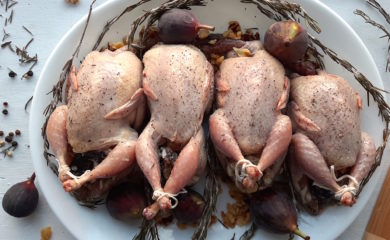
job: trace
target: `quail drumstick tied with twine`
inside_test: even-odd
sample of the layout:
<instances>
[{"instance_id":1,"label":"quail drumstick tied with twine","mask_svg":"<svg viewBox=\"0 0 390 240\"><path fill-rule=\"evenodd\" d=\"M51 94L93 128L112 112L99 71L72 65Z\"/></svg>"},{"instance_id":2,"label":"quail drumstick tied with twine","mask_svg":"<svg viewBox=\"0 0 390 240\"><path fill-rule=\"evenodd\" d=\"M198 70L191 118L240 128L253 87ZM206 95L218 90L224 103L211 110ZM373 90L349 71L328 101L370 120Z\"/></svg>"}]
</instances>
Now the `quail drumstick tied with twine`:
<instances>
[{"instance_id":1,"label":"quail drumstick tied with twine","mask_svg":"<svg viewBox=\"0 0 390 240\"><path fill-rule=\"evenodd\" d=\"M68 79L68 104L57 107L51 115L46 128L47 139L59 163L58 172L65 191L74 191L86 183L96 179L113 177L129 169L135 161L135 146L138 135L134 129L139 129L142 125L146 109L146 104L141 87L142 64L136 55L129 51L121 49L112 52L108 50L102 52L92 52L88 54L77 72L73 67ZM69 167L72 161L72 153L84 153L90 151L104 151L110 148L114 147L105 159L91 171L87 171L79 178L71 174Z\"/></svg>"}]
</instances>

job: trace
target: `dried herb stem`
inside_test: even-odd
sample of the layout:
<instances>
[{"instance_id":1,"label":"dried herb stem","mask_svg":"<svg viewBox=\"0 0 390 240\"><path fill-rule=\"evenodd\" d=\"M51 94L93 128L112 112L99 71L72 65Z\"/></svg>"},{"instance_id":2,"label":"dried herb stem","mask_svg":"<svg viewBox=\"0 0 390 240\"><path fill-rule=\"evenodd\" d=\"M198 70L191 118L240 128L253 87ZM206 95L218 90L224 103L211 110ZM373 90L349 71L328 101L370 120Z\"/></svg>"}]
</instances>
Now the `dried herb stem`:
<instances>
[{"instance_id":1,"label":"dried herb stem","mask_svg":"<svg viewBox=\"0 0 390 240\"><path fill-rule=\"evenodd\" d=\"M110 30L111 26L119 20L122 16L140 6L152 0L142 0L134 4L133 4L127 7L123 10L121 14L113 18L107 22L97 40L92 50L96 50L100 44L106 33Z\"/></svg>"},{"instance_id":2,"label":"dried herb stem","mask_svg":"<svg viewBox=\"0 0 390 240\"><path fill-rule=\"evenodd\" d=\"M27 109L33 98L33 96L31 96L26 103L24 107L24 110L27 111Z\"/></svg>"},{"instance_id":3,"label":"dried herb stem","mask_svg":"<svg viewBox=\"0 0 390 240\"><path fill-rule=\"evenodd\" d=\"M354 14L361 16L365 21L367 23L368 23L373 26L378 28L384 32L385 34L386 35L382 37L387 37L389 42L390 38L390 34L383 25L380 24L371 19L367 14L362 11L358 9L357 8L354 12ZM390 71L390 46L389 44L387 51L387 56L386 71Z\"/></svg>"},{"instance_id":4,"label":"dried herb stem","mask_svg":"<svg viewBox=\"0 0 390 240\"><path fill-rule=\"evenodd\" d=\"M209 136L207 144L208 155L207 153L208 169L206 179L206 183L204 192L204 196L206 204L202 214L201 220L198 225L192 237L193 240L206 239L207 235L207 231L211 221L211 218L216 209L216 205L218 194L218 187L217 180L215 174L217 170L218 166L218 162L216 160L216 156L214 148Z\"/></svg>"},{"instance_id":5,"label":"dried herb stem","mask_svg":"<svg viewBox=\"0 0 390 240\"><path fill-rule=\"evenodd\" d=\"M24 26L21 27L32 36L33 36L32 32L27 28Z\"/></svg>"},{"instance_id":6,"label":"dried herb stem","mask_svg":"<svg viewBox=\"0 0 390 240\"><path fill-rule=\"evenodd\" d=\"M159 240L158 232L156 222L153 220L147 220L144 218L142 222L141 228L140 232L133 237L133 240L144 240L148 239L155 240ZM149 184L145 182L144 184L145 189L145 193L147 197L147 202L149 206L153 201L151 197L152 195L152 190Z\"/></svg>"},{"instance_id":7,"label":"dried herb stem","mask_svg":"<svg viewBox=\"0 0 390 240\"><path fill-rule=\"evenodd\" d=\"M305 10L298 4L289 2L284 0L241 0L241 2L246 3L252 3L256 5L260 11L268 17L277 21L284 19L288 19L297 20L296 16L301 16L315 32L320 33L321 31L320 27L319 27L317 22L313 18L309 16ZM272 11L269 10L264 7L265 6L269 7Z\"/></svg>"},{"instance_id":8,"label":"dried herb stem","mask_svg":"<svg viewBox=\"0 0 390 240\"><path fill-rule=\"evenodd\" d=\"M388 23L390 24L390 16L376 0L367 0L366 2L379 11L385 19L387 22Z\"/></svg>"},{"instance_id":9,"label":"dried herb stem","mask_svg":"<svg viewBox=\"0 0 390 240\"><path fill-rule=\"evenodd\" d=\"M3 29L3 35L4 33L2 40L3 41L5 41L9 36L10 38L10 34L5 31L5 29Z\"/></svg>"},{"instance_id":10,"label":"dried herb stem","mask_svg":"<svg viewBox=\"0 0 390 240\"><path fill-rule=\"evenodd\" d=\"M240 240L248 240L252 239L257 229L257 225L256 227L255 223L252 223L252 224L249 229L247 229L244 233L239 239Z\"/></svg>"}]
</instances>

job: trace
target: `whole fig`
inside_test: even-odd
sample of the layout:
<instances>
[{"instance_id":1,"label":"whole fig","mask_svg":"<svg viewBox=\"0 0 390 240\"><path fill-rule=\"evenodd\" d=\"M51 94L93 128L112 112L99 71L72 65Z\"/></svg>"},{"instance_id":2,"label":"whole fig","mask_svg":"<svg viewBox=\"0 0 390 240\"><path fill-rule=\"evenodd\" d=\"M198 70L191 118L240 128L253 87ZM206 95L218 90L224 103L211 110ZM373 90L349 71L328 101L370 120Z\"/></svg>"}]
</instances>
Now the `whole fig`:
<instances>
[{"instance_id":1,"label":"whole fig","mask_svg":"<svg viewBox=\"0 0 390 240\"><path fill-rule=\"evenodd\" d=\"M270 54L279 59L282 63L287 64L291 64L297 62L298 60L302 60L307 50L309 41L307 32L298 22L290 20L283 21L277 22L271 25L267 31L264 38L264 47Z\"/></svg>"},{"instance_id":2,"label":"whole fig","mask_svg":"<svg viewBox=\"0 0 390 240\"><path fill-rule=\"evenodd\" d=\"M199 221L202 215L203 209L205 205L205 202L203 197L197 192L192 190L188 190L188 192L180 195L178 197L178 205L173 210L173 214L179 223L183 223L188 224L195 223Z\"/></svg>"},{"instance_id":3,"label":"whole fig","mask_svg":"<svg viewBox=\"0 0 390 240\"><path fill-rule=\"evenodd\" d=\"M269 188L262 191L259 191L253 194L252 194L250 202L250 211L254 219L254 223L259 227L263 227L267 230L280 233L293 233L301 237L306 240L311 238L298 229L297 220L297 214L296 209L292 200L290 196L286 193L282 191L275 191L273 188Z\"/></svg>"},{"instance_id":4,"label":"whole fig","mask_svg":"<svg viewBox=\"0 0 390 240\"><path fill-rule=\"evenodd\" d=\"M146 205L146 197L143 190L139 184L135 184L130 182L126 182L112 188L109 193L107 197L106 204L107 209L111 216L119 220L124 220L124 221L136 218L140 218L142 216L142 212Z\"/></svg>"},{"instance_id":5,"label":"whole fig","mask_svg":"<svg viewBox=\"0 0 390 240\"><path fill-rule=\"evenodd\" d=\"M35 177L35 173L33 173L31 177L27 180L16 184L11 187L5 194L2 201L2 205L4 210L10 215L16 217L25 217L29 215L36 209L38 202L39 198L39 194L37 189L34 183Z\"/></svg>"}]
</instances>

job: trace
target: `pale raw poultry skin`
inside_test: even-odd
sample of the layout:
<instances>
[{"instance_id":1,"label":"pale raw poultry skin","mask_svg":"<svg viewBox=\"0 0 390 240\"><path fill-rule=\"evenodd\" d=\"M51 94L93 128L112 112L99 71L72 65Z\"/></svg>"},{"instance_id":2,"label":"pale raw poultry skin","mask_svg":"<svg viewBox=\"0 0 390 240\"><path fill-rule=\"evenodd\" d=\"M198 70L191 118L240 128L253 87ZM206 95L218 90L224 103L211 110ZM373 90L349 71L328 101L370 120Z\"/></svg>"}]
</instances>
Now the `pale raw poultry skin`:
<instances>
[{"instance_id":1,"label":"pale raw poultry skin","mask_svg":"<svg viewBox=\"0 0 390 240\"><path fill-rule=\"evenodd\" d=\"M343 170L353 167L349 174L359 183L367 174L375 160L375 144L371 137L360 130L360 110L362 106L362 102L357 92L341 77L320 71L319 75L302 77L297 77L291 81L290 101L288 110L293 126L294 135L292 139L290 163L294 165L292 175L294 186L301 193L301 197L305 203L312 204L312 197L308 191L307 180L302 180L306 175L321 185L327 187L336 193L342 189L330 175L329 167L333 165L335 170ZM352 205L354 201L353 196L348 192L341 197L341 202L346 205ZM350 181L349 186L357 187L354 181Z\"/></svg>"},{"instance_id":2,"label":"pale raw poultry skin","mask_svg":"<svg viewBox=\"0 0 390 240\"><path fill-rule=\"evenodd\" d=\"M72 191L81 187L84 183L100 178L112 177L130 168L135 159L135 145L138 135L133 128L138 129L142 124L145 113L146 103L142 94L137 94L141 89L142 69L142 63L132 52L121 50L113 52L107 50L103 52L92 52L88 54L77 72L73 71L69 74L68 82L72 82L72 86L68 85L67 104L57 108L50 117L47 128L47 136L52 149L60 163L59 172L60 179L66 191ZM114 147L105 160L90 172L77 179L70 179L67 173L72 159L71 152L78 153L107 150ZM107 115L125 104L132 103L131 108L120 109L115 114ZM69 143L71 149L67 148Z\"/></svg>"},{"instance_id":3,"label":"pale raw poultry skin","mask_svg":"<svg viewBox=\"0 0 390 240\"><path fill-rule=\"evenodd\" d=\"M281 165L291 137L291 124L288 117L281 114L280 110L285 107L288 99L289 80L285 76L285 71L282 64L263 49L260 41L249 42L242 47L251 49L254 57L235 57L226 59L221 65L216 77L217 95L217 110L210 118L210 134L217 151L220 160L230 176L235 180L235 169L237 161L244 158L249 160L263 172L267 183L262 182L263 187L271 184ZM247 186L243 183L238 183L239 189L246 192L257 191L257 185ZM255 182L259 182L261 175L253 176ZM269 149L264 150L267 144ZM273 169L268 167L274 165Z\"/></svg>"},{"instance_id":4,"label":"pale raw poultry skin","mask_svg":"<svg viewBox=\"0 0 390 240\"><path fill-rule=\"evenodd\" d=\"M205 143L203 129L201 125L205 111L211 106L213 95L213 89L214 79L212 66L200 50L191 45L167 45L159 44L146 52L143 59L144 65L143 88L148 100L151 116L150 121L137 142L136 154L138 164L151 185L154 191L159 190L171 194L176 194L187 185L194 182L204 170L206 164ZM156 150L163 142L181 151L164 188L162 189L159 160ZM155 197L156 202L144 210L144 216L148 219L153 218L160 209L168 209L172 207L168 197Z\"/></svg>"},{"instance_id":5,"label":"pale raw poultry skin","mask_svg":"<svg viewBox=\"0 0 390 240\"><path fill-rule=\"evenodd\" d=\"M134 133L129 126L134 126L137 115L136 111L123 118L115 120L107 120L103 117L114 109L126 103L141 86L141 76L142 66L138 58L133 54L129 52L123 52L119 54L115 52L105 51L104 53L96 52L89 53L78 70L77 78L78 82L78 91L73 91L70 87L68 95L68 113L67 130L69 142L74 153L81 153L94 150L101 150L115 145L121 141L128 138ZM140 120L138 120L136 128L140 126Z\"/></svg>"}]
</instances>

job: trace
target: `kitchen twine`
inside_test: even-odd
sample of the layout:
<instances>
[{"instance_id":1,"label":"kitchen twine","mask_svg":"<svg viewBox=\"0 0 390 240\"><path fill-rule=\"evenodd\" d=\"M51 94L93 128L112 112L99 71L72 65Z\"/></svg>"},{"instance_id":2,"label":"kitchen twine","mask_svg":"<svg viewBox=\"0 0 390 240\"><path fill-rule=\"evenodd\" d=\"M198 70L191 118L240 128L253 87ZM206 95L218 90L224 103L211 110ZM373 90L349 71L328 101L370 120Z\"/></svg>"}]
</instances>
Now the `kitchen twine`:
<instances>
[{"instance_id":1,"label":"kitchen twine","mask_svg":"<svg viewBox=\"0 0 390 240\"><path fill-rule=\"evenodd\" d=\"M61 165L59 160L56 157L55 161L56 159L58 166L58 172L60 175L63 171L64 172L75 181L78 185L80 184L78 180L79 179L90 172L90 170L86 170L81 176L77 176L71 173L70 170L69 166L65 165Z\"/></svg>"},{"instance_id":2,"label":"kitchen twine","mask_svg":"<svg viewBox=\"0 0 390 240\"><path fill-rule=\"evenodd\" d=\"M238 161L235 166L235 174L236 182L242 182L243 179L249 175L246 172L246 168L251 166L257 168L257 165L254 164L250 161L246 159L242 159ZM259 169L260 175L263 176L263 172ZM240 170L240 165L242 165L241 168ZM240 171L241 169L241 173Z\"/></svg>"},{"instance_id":3,"label":"kitchen twine","mask_svg":"<svg viewBox=\"0 0 390 240\"><path fill-rule=\"evenodd\" d=\"M337 178L335 174L334 166L333 164L330 168L330 171L332 176L336 182L338 182L342 180L347 178L354 182L355 186L353 186L343 185L340 190L335 193L335 198L339 201L344 194L344 193L349 192L354 196L356 196L357 190L359 188L359 184L355 177L354 177L350 175L346 174L338 178Z\"/></svg>"},{"instance_id":4,"label":"kitchen twine","mask_svg":"<svg viewBox=\"0 0 390 240\"><path fill-rule=\"evenodd\" d=\"M158 202L161 198L165 197L169 197L168 198L173 200L174 202L174 203L171 207L171 209L174 209L178 204L178 199L176 198L179 194L183 194L188 192L184 189L183 189L179 192L175 194L164 192L163 189L158 189L153 192L153 194L152 199L156 201L157 200Z\"/></svg>"}]
</instances>

